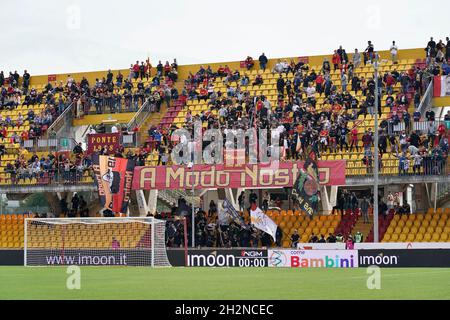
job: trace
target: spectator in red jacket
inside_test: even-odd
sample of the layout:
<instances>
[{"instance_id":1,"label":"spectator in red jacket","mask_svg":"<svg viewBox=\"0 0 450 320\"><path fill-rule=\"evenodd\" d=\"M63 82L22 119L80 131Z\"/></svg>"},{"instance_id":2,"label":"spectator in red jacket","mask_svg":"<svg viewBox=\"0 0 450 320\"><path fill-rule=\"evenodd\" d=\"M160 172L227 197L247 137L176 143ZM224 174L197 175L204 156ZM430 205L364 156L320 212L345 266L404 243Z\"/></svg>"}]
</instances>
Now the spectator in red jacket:
<instances>
[{"instance_id":1,"label":"spectator in red jacket","mask_svg":"<svg viewBox=\"0 0 450 320\"><path fill-rule=\"evenodd\" d=\"M254 65L254 61L252 57L248 56L245 61L247 70L251 70L252 69Z\"/></svg>"},{"instance_id":2,"label":"spectator in red jacket","mask_svg":"<svg viewBox=\"0 0 450 320\"><path fill-rule=\"evenodd\" d=\"M333 55L332 58L332 62L334 66L334 70L337 70L338 69L341 62L340 57L336 50L335 50Z\"/></svg>"},{"instance_id":3,"label":"spectator in red jacket","mask_svg":"<svg viewBox=\"0 0 450 320\"><path fill-rule=\"evenodd\" d=\"M320 93L319 94L320 96L323 92L323 84L325 80L324 79L321 73L320 72L316 79L316 92Z\"/></svg>"},{"instance_id":4,"label":"spectator in red jacket","mask_svg":"<svg viewBox=\"0 0 450 320\"><path fill-rule=\"evenodd\" d=\"M394 78L391 74L392 73L388 73L386 76L385 82L386 84L386 90L388 95L393 94L393 88L396 82Z\"/></svg>"},{"instance_id":5,"label":"spectator in red jacket","mask_svg":"<svg viewBox=\"0 0 450 320\"><path fill-rule=\"evenodd\" d=\"M137 62L133 65L133 73L134 79L137 79L139 76L140 70L139 61L135 61Z\"/></svg>"},{"instance_id":6,"label":"spectator in red jacket","mask_svg":"<svg viewBox=\"0 0 450 320\"><path fill-rule=\"evenodd\" d=\"M350 152L352 152L353 148L354 146L359 154L358 139L358 131L357 127L354 127L351 131L351 139Z\"/></svg>"}]
</instances>

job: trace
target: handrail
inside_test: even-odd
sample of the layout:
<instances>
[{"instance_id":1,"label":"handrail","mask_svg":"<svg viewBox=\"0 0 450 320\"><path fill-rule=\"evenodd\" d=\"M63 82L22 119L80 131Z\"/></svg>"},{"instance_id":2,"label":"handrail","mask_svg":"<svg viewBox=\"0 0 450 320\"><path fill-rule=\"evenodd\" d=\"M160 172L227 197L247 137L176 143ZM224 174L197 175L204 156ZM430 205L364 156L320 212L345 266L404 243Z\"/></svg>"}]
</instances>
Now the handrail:
<instances>
[{"instance_id":1,"label":"handrail","mask_svg":"<svg viewBox=\"0 0 450 320\"><path fill-rule=\"evenodd\" d=\"M417 107L417 111L419 111L422 117L426 109L432 104L433 92L433 86L434 80L433 82L433 77L430 77L431 81L430 81L426 90L424 96L423 96L418 108Z\"/></svg>"},{"instance_id":2,"label":"handrail","mask_svg":"<svg viewBox=\"0 0 450 320\"><path fill-rule=\"evenodd\" d=\"M145 121L150 113L150 104L148 98L145 102L139 109L132 118L127 125L128 131L132 131L134 127L139 126ZM140 117L143 112L147 112L144 116Z\"/></svg>"},{"instance_id":3,"label":"handrail","mask_svg":"<svg viewBox=\"0 0 450 320\"><path fill-rule=\"evenodd\" d=\"M51 132L52 129L55 129L55 132L58 132L61 128L60 123L66 123L66 121L63 121L69 112L71 112L73 107L75 103L75 101L72 101L69 105L48 128L46 132L46 138L48 138L49 132Z\"/></svg>"}]
</instances>

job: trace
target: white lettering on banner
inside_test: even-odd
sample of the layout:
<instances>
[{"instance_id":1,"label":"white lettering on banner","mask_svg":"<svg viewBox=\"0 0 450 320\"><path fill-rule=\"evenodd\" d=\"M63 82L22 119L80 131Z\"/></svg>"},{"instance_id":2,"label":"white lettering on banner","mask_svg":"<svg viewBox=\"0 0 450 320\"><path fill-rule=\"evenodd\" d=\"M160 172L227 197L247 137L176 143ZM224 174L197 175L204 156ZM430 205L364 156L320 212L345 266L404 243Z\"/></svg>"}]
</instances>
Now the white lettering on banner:
<instances>
[{"instance_id":1,"label":"white lettering on banner","mask_svg":"<svg viewBox=\"0 0 450 320\"><path fill-rule=\"evenodd\" d=\"M202 267L207 266L211 267L216 266L222 267L226 266L227 267L236 265L235 257L232 255L221 255L215 254L205 255L203 254L193 255L189 254L188 257L188 266L195 267L193 266L198 266Z\"/></svg>"},{"instance_id":2,"label":"white lettering on banner","mask_svg":"<svg viewBox=\"0 0 450 320\"><path fill-rule=\"evenodd\" d=\"M360 256L360 264L363 265L385 265L390 266L399 264L398 263L398 256L390 255L380 255L376 256Z\"/></svg>"},{"instance_id":3,"label":"white lettering on banner","mask_svg":"<svg viewBox=\"0 0 450 320\"><path fill-rule=\"evenodd\" d=\"M358 250L285 250L281 250L268 250L268 266L273 267L320 268L355 268L359 266L358 259Z\"/></svg>"}]
</instances>

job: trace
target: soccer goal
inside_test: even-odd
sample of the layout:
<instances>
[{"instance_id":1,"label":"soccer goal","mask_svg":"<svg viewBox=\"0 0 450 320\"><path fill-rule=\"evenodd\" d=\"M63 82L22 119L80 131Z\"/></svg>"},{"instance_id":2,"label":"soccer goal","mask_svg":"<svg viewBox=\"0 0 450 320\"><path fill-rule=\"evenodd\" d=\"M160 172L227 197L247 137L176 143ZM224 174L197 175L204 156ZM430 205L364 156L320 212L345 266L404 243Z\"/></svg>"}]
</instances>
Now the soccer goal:
<instances>
[{"instance_id":1,"label":"soccer goal","mask_svg":"<svg viewBox=\"0 0 450 320\"><path fill-rule=\"evenodd\" d=\"M65 265L94 266L170 266L166 251L165 233L166 225L165 221L147 217L117 217L113 218L29 218L24 221L24 266L61 266Z\"/></svg>"}]
</instances>

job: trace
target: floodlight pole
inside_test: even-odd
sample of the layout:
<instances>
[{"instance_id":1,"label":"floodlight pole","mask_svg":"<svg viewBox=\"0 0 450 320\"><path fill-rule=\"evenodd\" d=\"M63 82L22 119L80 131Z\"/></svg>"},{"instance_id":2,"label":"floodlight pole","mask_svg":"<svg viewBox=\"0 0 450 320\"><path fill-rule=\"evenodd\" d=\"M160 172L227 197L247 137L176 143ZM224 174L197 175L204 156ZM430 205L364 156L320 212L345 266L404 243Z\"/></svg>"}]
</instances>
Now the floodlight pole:
<instances>
[{"instance_id":1,"label":"floodlight pole","mask_svg":"<svg viewBox=\"0 0 450 320\"><path fill-rule=\"evenodd\" d=\"M373 208L374 238L374 242L377 243L379 242L379 219L378 196L378 186L379 182L378 178L379 170L379 152L378 143L379 139L378 124L378 104L379 99L378 76L378 67L379 69L378 60L378 56L376 55L374 64L375 90L375 102L374 125L374 186L374 199Z\"/></svg>"},{"instance_id":2,"label":"floodlight pole","mask_svg":"<svg viewBox=\"0 0 450 320\"><path fill-rule=\"evenodd\" d=\"M191 201L192 215L191 221L192 223L191 230L192 236L191 234L192 242L192 248L195 248L195 219L194 200L194 196L195 192L194 189L194 182L192 182L192 197ZM194 171L193 164L192 166L192 172ZM195 182L195 177L194 180Z\"/></svg>"}]
</instances>

